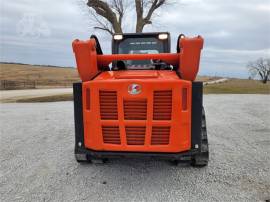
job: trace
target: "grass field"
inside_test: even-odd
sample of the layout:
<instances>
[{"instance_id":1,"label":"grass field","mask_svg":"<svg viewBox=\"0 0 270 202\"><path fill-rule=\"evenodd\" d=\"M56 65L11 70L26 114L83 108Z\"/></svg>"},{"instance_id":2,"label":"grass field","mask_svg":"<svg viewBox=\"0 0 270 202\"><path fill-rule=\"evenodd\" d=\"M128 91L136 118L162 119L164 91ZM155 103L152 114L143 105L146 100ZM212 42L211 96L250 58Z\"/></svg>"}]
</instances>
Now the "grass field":
<instances>
[{"instance_id":1,"label":"grass field","mask_svg":"<svg viewBox=\"0 0 270 202\"><path fill-rule=\"evenodd\" d=\"M19 82L23 81L30 82L35 82L36 88L42 88L65 87L71 87L73 82L75 82L80 81L76 68L51 67L45 66L40 66L20 64L13 64L1 63L0 66L0 80L5 80Z\"/></svg>"},{"instance_id":2,"label":"grass field","mask_svg":"<svg viewBox=\"0 0 270 202\"><path fill-rule=\"evenodd\" d=\"M60 94L60 95L44 96L40 97L28 98L19 99L15 102L22 103L40 102L54 102L65 101L69 101L73 100L73 95L71 94Z\"/></svg>"},{"instance_id":3,"label":"grass field","mask_svg":"<svg viewBox=\"0 0 270 202\"><path fill-rule=\"evenodd\" d=\"M204 88L204 93L207 94L225 94L223 93L232 94L270 94L270 82L269 82L266 84L262 84L260 81L243 79L230 79L226 82L217 84L205 85Z\"/></svg>"},{"instance_id":4,"label":"grass field","mask_svg":"<svg viewBox=\"0 0 270 202\"><path fill-rule=\"evenodd\" d=\"M67 87L71 87L72 83L80 81L80 79L76 69L74 68L60 67L42 66L23 64L0 63L0 81L8 81L6 82L9 88L2 88L5 89L16 89L39 88L46 88ZM214 77L202 76L198 76L197 80L202 81L207 81L217 79Z\"/></svg>"},{"instance_id":5,"label":"grass field","mask_svg":"<svg viewBox=\"0 0 270 202\"><path fill-rule=\"evenodd\" d=\"M75 68L52 67L44 66L39 66L16 64L10 64L0 63L0 80L23 81L34 81L36 84L36 88L44 88L67 87L71 87L73 82L81 81ZM224 83L205 85L204 88L204 94L222 94L226 93L231 94L270 94L270 82L263 84L259 81L250 80L244 79L230 79ZM61 101L72 100L72 94L61 94L59 95L37 97L18 99L17 102L40 102L57 101ZM220 79L221 77L198 76L196 80L201 81L208 81Z\"/></svg>"},{"instance_id":6,"label":"grass field","mask_svg":"<svg viewBox=\"0 0 270 202\"><path fill-rule=\"evenodd\" d=\"M270 94L270 83L266 84L262 84L261 82L257 81L241 79L231 79L226 82L218 84L205 85L204 88L204 94ZM17 102L47 102L66 101L70 101L74 98L72 94L62 94L60 95L49 96L30 98L26 98L17 100Z\"/></svg>"},{"instance_id":7,"label":"grass field","mask_svg":"<svg viewBox=\"0 0 270 202\"><path fill-rule=\"evenodd\" d=\"M74 68L59 67L43 66L32 65L24 64L20 64L0 63L0 80L4 80L16 82L18 84L12 89L21 89L21 85L25 84L22 82L34 82L36 88L44 88L65 87L71 87L72 83L80 81L80 79L76 69ZM198 76L197 80L202 81L207 81L217 79L214 77L202 76Z\"/></svg>"},{"instance_id":8,"label":"grass field","mask_svg":"<svg viewBox=\"0 0 270 202\"><path fill-rule=\"evenodd\" d=\"M80 79L76 68L59 67L41 66L36 65L20 64L0 63L0 80L18 80L22 81L26 80L31 81L37 81L42 85L47 86L45 85L50 85L51 82L67 83L79 81ZM206 81L213 80L220 77L198 76L197 80L202 81Z\"/></svg>"}]
</instances>

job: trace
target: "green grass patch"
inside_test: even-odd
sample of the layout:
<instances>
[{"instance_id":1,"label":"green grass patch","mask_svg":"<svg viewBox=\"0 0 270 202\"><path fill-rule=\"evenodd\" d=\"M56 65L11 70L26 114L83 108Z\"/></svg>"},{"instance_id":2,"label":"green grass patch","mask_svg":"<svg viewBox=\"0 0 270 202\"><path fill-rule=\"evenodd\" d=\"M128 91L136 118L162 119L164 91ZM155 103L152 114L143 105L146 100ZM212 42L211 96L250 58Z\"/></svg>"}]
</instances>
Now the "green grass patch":
<instances>
[{"instance_id":1,"label":"green grass patch","mask_svg":"<svg viewBox=\"0 0 270 202\"><path fill-rule=\"evenodd\" d=\"M50 102L67 101L72 101L73 99L73 95L71 94L60 94L60 95L44 96L40 97L28 98L24 98L16 100L16 102L22 103L26 103L41 102Z\"/></svg>"},{"instance_id":2,"label":"green grass patch","mask_svg":"<svg viewBox=\"0 0 270 202\"><path fill-rule=\"evenodd\" d=\"M223 83L206 85L204 87L204 94L270 94L270 81L266 84L261 83L260 81L243 79L231 79Z\"/></svg>"}]
</instances>

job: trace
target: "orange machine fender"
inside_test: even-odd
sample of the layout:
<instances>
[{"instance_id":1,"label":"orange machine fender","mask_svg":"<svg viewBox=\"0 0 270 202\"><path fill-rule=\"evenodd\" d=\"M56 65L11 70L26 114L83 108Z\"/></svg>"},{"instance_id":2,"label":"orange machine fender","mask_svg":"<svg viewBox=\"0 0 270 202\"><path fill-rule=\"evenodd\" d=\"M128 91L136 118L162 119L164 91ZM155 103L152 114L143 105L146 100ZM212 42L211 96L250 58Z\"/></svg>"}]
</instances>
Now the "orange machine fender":
<instances>
[{"instance_id":1,"label":"orange machine fender","mask_svg":"<svg viewBox=\"0 0 270 202\"><path fill-rule=\"evenodd\" d=\"M75 54L76 61L79 74L82 81L88 81L92 79L98 72L97 57L96 48L96 43L94 39L92 39L85 41L81 41L77 39L73 41L72 45L74 54Z\"/></svg>"},{"instance_id":2,"label":"orange machine fender","mask_svg":"<svg viewBox=\"0 0 270 202\"><path fill-rule=\"evenodd\" d=\"M204 39L200 36L197 37L191 38L184 37L186 38L181 38L179 45L181 50L180 55L180 62L179 60L180 67L178 71L179 71L182 78L182 79L194 81L196 77L199 69L200 57L201 50L203 46Z\"/></svg>"}]
</instances>

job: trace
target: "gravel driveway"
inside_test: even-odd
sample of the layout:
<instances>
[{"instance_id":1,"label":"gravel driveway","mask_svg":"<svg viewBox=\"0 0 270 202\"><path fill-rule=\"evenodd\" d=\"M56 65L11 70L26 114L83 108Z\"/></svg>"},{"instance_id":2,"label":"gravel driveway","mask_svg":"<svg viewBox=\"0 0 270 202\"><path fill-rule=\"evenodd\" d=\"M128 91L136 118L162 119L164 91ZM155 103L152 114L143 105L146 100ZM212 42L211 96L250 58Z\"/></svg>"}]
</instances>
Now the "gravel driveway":
<instances>
[{"instance_id":1,"label":"gravel driveway","mask_svg":"<svg viewBox=\"0 0 270 202\"><path fill-rule=\"evenodd\" d=\"M0 201L125 201L257 201L264 201L270 197L270 95L207 95L204 100L207 118L207 123L210 146L210 161L207 168L194 168L187 165L174 166L165 161L133 160L112 160L103 165L80 165L74 160L73 151L74 132L73 117L73 107L72 102L21 104L0 104L1 110L0 122L1 126L0 165Z\"/></svg>"}]
</instances>

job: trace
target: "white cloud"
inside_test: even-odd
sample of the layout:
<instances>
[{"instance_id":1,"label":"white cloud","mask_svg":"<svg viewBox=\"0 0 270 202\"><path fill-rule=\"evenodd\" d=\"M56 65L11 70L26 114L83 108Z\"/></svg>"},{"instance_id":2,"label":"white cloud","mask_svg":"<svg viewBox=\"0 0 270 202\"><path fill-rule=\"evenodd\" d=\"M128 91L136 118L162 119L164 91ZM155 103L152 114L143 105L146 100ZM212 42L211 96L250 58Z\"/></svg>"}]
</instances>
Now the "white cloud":
<instances>
[{"instance_id":1,"label":"white cloud","mask_svg":"<svg viewBox=\"0 0 270 202\"><path fill-rule=\"evenodd\" d=\"M231 36L232 34L227 31L221 30L214 32L208 34L208 37L219 38L225 38Z\"/></svg>"},{"instance_id":2,"label":"white cloud","mask_svg":"<svg viewBox=\"0 0 270 202\"><path fill-rule=\"evenodd\" d=\"M263 11L270 12L270 3L266 4L259 4L255 6L255 10L256 9L259 11Z\"/></svg>"},{"instance_id":3,"label":"white cloud","mask_svg":"<svg viewBox=\"0 0 270 202\"><path fill-rule=\"evenodd\" d=\"M38 38L42 36L49 37L51 33L51 31L47 23L42 17L35 13L25 13L22 18L18 23L16 29L17 33L24 37L26 36L37 37L39 37Z\"/></svg>"},{"instance_id":4,"label":"white cloud","mask_svg":"<svg viewBox=\"0 0 270 202\"><path fill-rule=\"evenodd\" d=\"M205 45L203 51L201 68L200 73L205 74L217 74L247 77L247 71L245 71L245 66L247 62L261 56L265 57L269 57L270 44L270 15L269 11L270 5L268 0L225 0L180 0L174 5L158 11L158 16L153 26L147 26L145 31L167 31L171 32L172 40L172 50L174 51L178 34L183 33L187 35L202 35L205 39ZM86 7L82 0L12 0L14 1L1 0L0 33L0 60L2 61L57 65L70 66L74 65L74 58L71 47L71 43L75 38L86 39L93 33L97 34L100 39L101 44L106 53L110 53L110 48L111 40L109 35L102 33L91 28ZM133 31L135 25L134 20L133 9L131 9L125 22L128 26L125 31ZM21 23L25 16L34 15L34 22L28 23ZM20 24L25 25L20 29Z\"/></svg>"}]
</instances>

